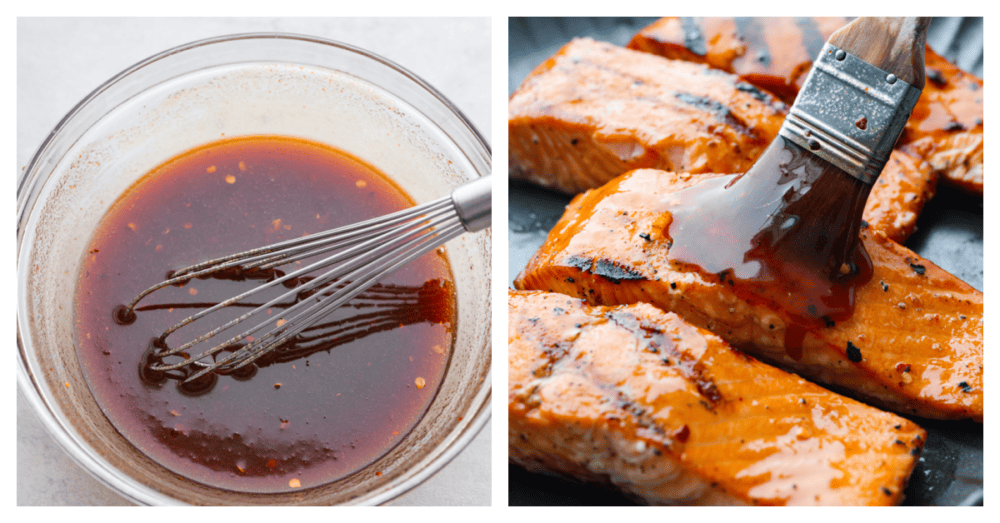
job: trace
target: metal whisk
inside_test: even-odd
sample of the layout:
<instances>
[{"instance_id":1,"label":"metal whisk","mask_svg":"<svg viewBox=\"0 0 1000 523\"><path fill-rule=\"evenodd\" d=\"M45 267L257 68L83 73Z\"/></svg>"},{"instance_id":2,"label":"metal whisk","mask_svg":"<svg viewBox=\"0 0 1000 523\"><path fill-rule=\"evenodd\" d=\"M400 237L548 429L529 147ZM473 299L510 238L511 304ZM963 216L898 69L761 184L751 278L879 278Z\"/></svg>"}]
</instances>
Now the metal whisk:
<instances>
[{"instance_id":1,"label":"metal whisk","mask_svg":"<svg viewBox=\"0 0 1000 523\"><path fill-rule=\"evenodd\" d=\"M362 222L206 261L170 274L168 279L140 293L131 303L116 310L116 319L125 324L135 320L134 309L141 300L156 290L206 275L229 272L234 277L269 275L278 276L253 289L223 301L186 318L168 329L153 343L155 350L149 369L158 372L173 371L192 364L201 368L183 381L190 382L215 371L229 372L246 366L283 344L334 310L360 294L391 272L424 255L465 232L477 232L489 226L491 219L491 177L487 175L459 186L448 196L398 212ZM174 348L167 348L166 338L186 325L264 290L283 284L290 290L213 330ZM261 321L241 333L198 354L189 356L185 351L293 296L309 296L285 309L280 320ZM284 275L271 269L310 257L332 252L328 257ZM167 364L161 360L173 356L182 357L183 361ZM301 278L325 267L329 270L314 277ZM254 335L268 327L272 327L260 336ZM243 340L249 340L246 344L236 345ZM219 352L232 351L220 357Z\"/></svg>"}]
</instances>

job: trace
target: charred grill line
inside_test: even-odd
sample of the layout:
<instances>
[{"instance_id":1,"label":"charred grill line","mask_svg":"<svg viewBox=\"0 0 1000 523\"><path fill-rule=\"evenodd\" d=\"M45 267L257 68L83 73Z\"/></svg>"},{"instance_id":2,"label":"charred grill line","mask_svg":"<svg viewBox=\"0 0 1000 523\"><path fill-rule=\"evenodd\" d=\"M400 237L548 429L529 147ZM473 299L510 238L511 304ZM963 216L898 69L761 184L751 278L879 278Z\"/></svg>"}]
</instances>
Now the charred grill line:
<instances>
[{"instance_id":1,"label":"charred grill line","mask_svg":"<svg viewBox=\"0 0 1000 523\"><path fill-rule=\"evenodd\" d=\"M684 92L676 92L674 95L678 100L699 110L713 114L717 120L734 128L738 133L756 138L758 138L757 133L747 123L737 116L733 114L729 107L713 99Z\"/></svg>"},{"instance_id":2,"label":"charred grill line","mask_svg":"<svg viewBox=\"0 0 1000 523\"><path fill-rule=\"evenodd\" d=\"M698 56L705 56L707 53L707 46L698 21L692 17L682 17L681 19L684 32L684 44L687 49Z\"/></svg>"}]
</instances>

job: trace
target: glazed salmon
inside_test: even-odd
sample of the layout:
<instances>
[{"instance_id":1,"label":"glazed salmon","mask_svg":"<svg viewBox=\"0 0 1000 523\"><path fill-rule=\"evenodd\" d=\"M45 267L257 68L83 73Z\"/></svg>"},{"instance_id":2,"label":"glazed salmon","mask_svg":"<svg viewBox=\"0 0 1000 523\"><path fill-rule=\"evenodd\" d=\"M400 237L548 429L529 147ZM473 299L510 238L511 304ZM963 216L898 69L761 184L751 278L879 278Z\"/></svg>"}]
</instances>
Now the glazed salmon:
<instances>
[{"instance_id":1,"label":"glazed salmon","mask_svg":"<svg viewBox=\"0 0 1000 523\"><path fill-rule=\"evenodd\" d=\"M881 231L888 239L901 244L915 231L918 218L925 204L935 195L939 175L920 154L915 153L910 147L906 146L892 151L882 172L871 189L862 217L873 231Z\"/></svg>"},{"instance_id":2,"label":"glazed salmon","mask_svg":"<svg viewBox=\"0 0 1000 523\"><path fill-rule=\"evenodd\" d=\"M813 62L830 36L853 19L849 17L826 17L804 18L780 17L769 18L729 17L666 17L658 20L643 29L632 38L627 47L633 49L670 58L706 64L710 67L738 75L742 80L775 94L791 105L802 86Z\"/></svg>"},{"instance_id":3,"label":"glazed salmon","mask_svg":"<svg viewBox=\"0 0 1000 523\"><path fill-rule=\"evenodd\" d=\"M862 230L861 238L872 260L874 274L869 282L856 288L855 309L850 319L818 327L803 326L772 304L741 295L717 275L707 275L671 260L668 231L671 216L666 207L676 191L694 184L700 177L640 169L575 198L514 284L519 289L543 290L584 298L593 304L612 305L646 302L676 313L694 325L712 331L730 343L766 361L842 390L871 403L899 412L930 418L983 420L983 294L887 237L880 231Z\"/></svg>"},{"instance_id":4,"label":"glazed salmon","mask_svg":"<svg viewBox=\"0 0 1000 523\"><path fill-rule=\"evenodd\" d=\"M699 64L670 60L585 38L573 40L531 72L509 101L509 176L521 178L571 194L601 185L618 175L635 168L654 168L695 173L718 172L745 172L776 136L786 109L783 103L728 74L721 74Z\"/></svg>"},{"instance_id":5,"label":"glazed salmon","mask_svg":"<svg viewBox=\"0 0 1000 523\"><path fill-rule=\"evenodd\" d=\"M709 18L670 17L657 20L637 33L628 44L629 48L669 58L693 62L738 75L740 80L777 95L789 104L793 102L822 46L831 34L849 22L852 18ZM958 68L927 46L925 50L927 81L922 94L909 119L899 144L913 144L921 150L935 170L951 183L973 193L983 194L982 166L983 96L981 79Z\"/></svg>"},{"instance_id":6,"label":"glazed salmon","mask_svg":"<svg viewBox=\"0 0 1000 523\"><path fill-rule=\"evenodd\" d=\"M702 173L742 172L752 164L775 137L784 116L784 105L731 75L711 71L703 66L674 61L586 39L572 41L533 72L509 100L509 175L569 193L595 188L628 170L643 167ZM870 196L864 219L900 243L914 230L922 206L935 192L937 178L913 151L895 151Z\"/></svg>"},{"instance_id":7,"label":"glazed salmon","mask_svg":"<svg viewBox=\"0 0 1000 523\"><path fill-rule=\"evenodd\" d=\"M927 160L948 182L972 193L983 195L983 81L974 75L963 71L928 48L925 53L927 79L923 92L908 121L901 142L923 150Z\"/></svg>"},{"instance_id":8,"label":"glazed salmon","mask_svg":"<svg viewBox=\"0 0 1000 523\"><path fill-rule=\"evenodd\" d=\"M649 504L897 505L925 441L926 433L910 420L865 405L760 362L730 347L721 338L647 304L612 307L588 306L580 300L552 293L511 291L509 295L509 404L509 460L530 470L608 483Z\"/></svg>"}]
</instances>

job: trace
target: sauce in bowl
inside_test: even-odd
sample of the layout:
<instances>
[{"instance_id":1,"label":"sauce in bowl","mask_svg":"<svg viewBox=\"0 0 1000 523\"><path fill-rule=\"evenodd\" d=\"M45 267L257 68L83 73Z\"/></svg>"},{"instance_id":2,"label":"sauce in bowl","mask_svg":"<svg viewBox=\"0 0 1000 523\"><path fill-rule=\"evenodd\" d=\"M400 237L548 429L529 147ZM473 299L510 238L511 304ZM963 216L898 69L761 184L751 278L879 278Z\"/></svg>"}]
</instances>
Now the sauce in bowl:
<instances>
[{"instance_id":1,"label":"sauce in bowl","mask_svg":"<svg viewBox=\"0 0 1000 523\"><path fill-rule=\"evenodd\" d=\"M78 355L91 391L108 419L135 447L174 473L211 486L245 492L278 492L321 485L344 477L370 464L400 442L428 408L442 380L450 357L456 316L453 278L443 249L426 255L397 271L324 319L302 338L257 361L251 371L226 375L194 387L152 372L145 366L151 341L183 318L262 283L258 280L197 279L158 290L138 303L135 322L124 325L115 321L113 311L173 271L204 260L364 220L412 206L412 200L382 173L352 156L318 143L289 137L257 136L222 140L188 151L162 164L129 188L105 215L91 241L78 280L74 313ZM166 340L170 347L184 343L250 310L244 307L227 307L176 332ZM275 291L249 299L258 305L288 290L279 285ZM287 303L268 312L276 319ZM208 346L191 348L194 355Z\"/></svg>"}]
</instances>

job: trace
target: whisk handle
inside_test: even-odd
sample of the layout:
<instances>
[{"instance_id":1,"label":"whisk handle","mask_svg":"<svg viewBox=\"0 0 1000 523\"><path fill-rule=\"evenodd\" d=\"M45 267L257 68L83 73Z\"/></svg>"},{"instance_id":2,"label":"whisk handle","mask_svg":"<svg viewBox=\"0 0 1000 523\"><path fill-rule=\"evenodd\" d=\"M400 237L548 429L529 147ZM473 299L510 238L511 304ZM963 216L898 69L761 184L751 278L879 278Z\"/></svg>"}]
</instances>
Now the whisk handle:
<instances>
[{"instance_id":1,"label":"whisk handle","mask_svg":"<svg viewBox=\"0 0 1000 523\"><path fill-rule=\"evenodd\" d=\"M451 196L458 215L467 231L476 232L489 227L491 223L492 199L491 175L487 175L463 184L452 191Z\"/></svg>"}]
</instances>

